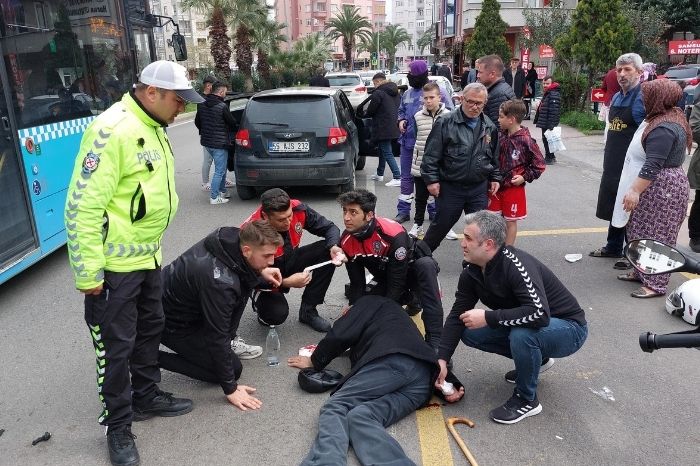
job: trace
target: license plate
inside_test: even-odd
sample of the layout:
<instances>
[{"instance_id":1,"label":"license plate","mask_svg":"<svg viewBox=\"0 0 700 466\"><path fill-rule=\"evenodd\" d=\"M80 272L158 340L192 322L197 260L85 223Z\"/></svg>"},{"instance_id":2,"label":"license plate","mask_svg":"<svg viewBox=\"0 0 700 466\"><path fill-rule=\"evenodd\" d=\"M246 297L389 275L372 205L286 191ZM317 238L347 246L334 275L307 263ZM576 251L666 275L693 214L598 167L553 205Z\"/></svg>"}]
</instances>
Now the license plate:
<instances>
[{"instance_id":1,"label":"license plate","mask_svg":"<svg viewBox=\"0 0 700 466\"><path fill-rule=\"evenodd\" d=\"M269 152L309 152L309 141L292 141L288 142L280 141L276 141L274 142L269 142L268 146Z\"/></svg>"}]
</instances>

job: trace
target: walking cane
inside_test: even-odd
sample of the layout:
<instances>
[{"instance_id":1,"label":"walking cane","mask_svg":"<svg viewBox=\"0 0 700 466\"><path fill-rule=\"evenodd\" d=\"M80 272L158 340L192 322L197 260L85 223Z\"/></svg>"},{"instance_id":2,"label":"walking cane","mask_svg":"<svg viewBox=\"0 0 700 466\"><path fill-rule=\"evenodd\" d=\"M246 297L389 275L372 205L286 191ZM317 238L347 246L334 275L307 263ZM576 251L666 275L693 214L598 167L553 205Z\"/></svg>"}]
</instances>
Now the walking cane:
<instances>
[{"instance_id":1,"label":"walking cane","mask_svg":"<svg viewBox=\"0 0 700 466\"><path fill-rule=\"evenodd\" d=\"M462 439L457 431L454 426L456 424L466 424L469 428L474 428L475 426L474 422L473 422L467 418L449 417L446 422L449 430L471 466L479 466L476 460Z\"/></svg>"}]
</instances>

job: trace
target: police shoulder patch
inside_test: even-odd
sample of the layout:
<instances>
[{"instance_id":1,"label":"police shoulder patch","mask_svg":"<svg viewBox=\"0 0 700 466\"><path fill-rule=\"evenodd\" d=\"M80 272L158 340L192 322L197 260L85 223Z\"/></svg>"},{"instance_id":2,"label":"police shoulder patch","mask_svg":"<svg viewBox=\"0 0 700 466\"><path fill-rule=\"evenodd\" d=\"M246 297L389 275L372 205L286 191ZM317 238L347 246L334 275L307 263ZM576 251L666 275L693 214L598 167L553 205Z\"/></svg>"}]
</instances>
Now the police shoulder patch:
<instances>
[{"instance_id":1,"label":"police shoulder patch","mask_svg":"<svg viewBox=\"0 0 700 466\"><path fill-rule=\"evenodd\" d=\"M85 156L82 165L82 173L89 174L93 172L99 167L100 157L96 154L91 151Z\"/></svg>"},{"instance_id":2,"label":"police shoulder patch","mask_svg":"<svg viewBox=\"0 0 700 466\"><path fill-rule=\"evenodd\" d=\"M303 231L303 227L301 223L299 222L297 222L294 228L296 233L300 235Z\"/></svg>"},{"instance_id":3,"label":"police shoulder patch","mask_svg":"<svg viewBox=\"0 0 700 466\"><path fill-rule=\"evenodd\" d=\"M400 261L402 261L406 258L407 254L407 251L405 247L402 246L395 250L395 258Z\"/></svg>"}]
</instances>

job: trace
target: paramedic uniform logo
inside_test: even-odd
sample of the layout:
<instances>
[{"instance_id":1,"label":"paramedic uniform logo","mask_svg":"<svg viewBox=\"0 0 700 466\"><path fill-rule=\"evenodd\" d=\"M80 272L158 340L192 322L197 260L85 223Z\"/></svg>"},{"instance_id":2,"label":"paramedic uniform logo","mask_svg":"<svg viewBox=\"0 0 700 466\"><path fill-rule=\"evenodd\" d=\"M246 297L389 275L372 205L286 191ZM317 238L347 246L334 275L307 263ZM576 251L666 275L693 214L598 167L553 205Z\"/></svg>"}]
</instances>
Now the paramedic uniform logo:
<instances>
[{"instance_id":1,"label":"paramedic uniform logo","mask_svg":"<svg viewBox=\"0 0 700 466\"><path fill-rule=\"evenodd\" d=\"M99 156L93 152L89 152L84 159L82 166L82 170L84 174L88 175L95 171L98 167L100 160Z\"/></svg>"},{"instance_id":2,"label":"paramedic uniform logo","mask_svg":"<svg viewBox=\"0 0 700 466\"><path fill-rule=\"evenodd\" d=\"M382 242L378 240L377 240L373 242L373 249L375 254L379 254L382 248Z\"/></svg>"},{"instance_id":3,"label":"paramedic uniform logo","mask_svg":"<svg viewBox=\"0 0 700 466\"><path fill-rule=\"evenodd\" d=\"M296 233L300 235L302 234L303 230L302 224L299 222L297 222L294 228Z\"/></svg>"}]
</instances>

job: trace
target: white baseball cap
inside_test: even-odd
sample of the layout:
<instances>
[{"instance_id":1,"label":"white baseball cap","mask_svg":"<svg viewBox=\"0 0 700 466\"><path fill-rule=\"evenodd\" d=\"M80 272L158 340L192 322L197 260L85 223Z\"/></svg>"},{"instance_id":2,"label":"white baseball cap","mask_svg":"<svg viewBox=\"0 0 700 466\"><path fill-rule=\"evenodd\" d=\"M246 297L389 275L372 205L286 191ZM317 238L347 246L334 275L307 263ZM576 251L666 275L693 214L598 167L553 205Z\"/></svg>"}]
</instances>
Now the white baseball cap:
<instances>
[{"instance_id":1,"label":"white baseball cap","mask_svg":"<svg viewBox=\"0 0 700 466\"><path fill-rule=\"evenodd\" d=\"M176 63L165 60L160 60L149 64L142 71L139 77L141 83L163 89L174 90L178 96L188 102L197 103L201 103L205 100L194 90L187 76L186 68Z\"/></svg>"}]
</instances>

